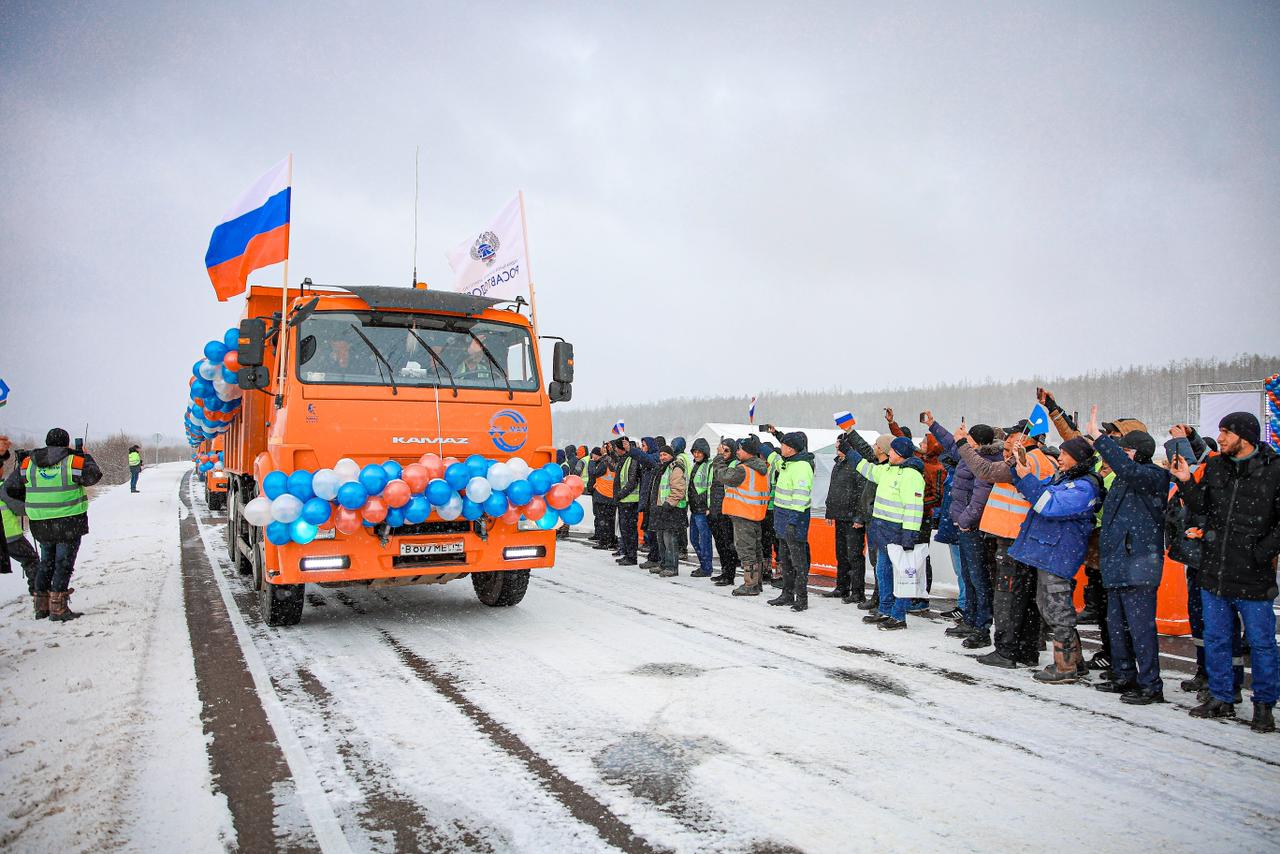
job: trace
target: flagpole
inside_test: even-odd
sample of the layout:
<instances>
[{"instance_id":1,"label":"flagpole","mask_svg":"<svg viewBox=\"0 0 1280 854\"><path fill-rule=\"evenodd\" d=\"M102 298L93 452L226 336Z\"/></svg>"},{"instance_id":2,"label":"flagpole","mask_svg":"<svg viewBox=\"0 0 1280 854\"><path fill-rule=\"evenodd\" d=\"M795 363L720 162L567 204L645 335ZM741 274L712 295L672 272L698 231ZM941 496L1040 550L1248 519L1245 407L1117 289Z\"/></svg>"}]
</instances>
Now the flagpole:
<instances>
[{"instance_id":1,"label":"flagpole","mask_svg":"<svg viewBox=\"0 0 1280 854\"><path fill-rule=\"evenodd\" d=\"M535 290L531 270L530 257L523 191L518 191L521 223L525 254L526 274L528 279L531 311L535 335L538 328Z\"/></svg>"},{"instance_id":2,"label":"flagpole","mask_svg":"<svg viewBox=\"0 0 1280 854\"><path fill-rule=\"evenodd\" d=\"M278 379L276 399L278 408L281 404L284 386L285 374L285 351L287 344L287 307L289 258L290 250L287 246L283 267L281 320L277 339L278 357ZM290 231L292 224L291 210L292 206L292 178L293 156L291 151L288 156L288 172L286 185L289 189L290 207Z\"/></svg>"}]
</instances>

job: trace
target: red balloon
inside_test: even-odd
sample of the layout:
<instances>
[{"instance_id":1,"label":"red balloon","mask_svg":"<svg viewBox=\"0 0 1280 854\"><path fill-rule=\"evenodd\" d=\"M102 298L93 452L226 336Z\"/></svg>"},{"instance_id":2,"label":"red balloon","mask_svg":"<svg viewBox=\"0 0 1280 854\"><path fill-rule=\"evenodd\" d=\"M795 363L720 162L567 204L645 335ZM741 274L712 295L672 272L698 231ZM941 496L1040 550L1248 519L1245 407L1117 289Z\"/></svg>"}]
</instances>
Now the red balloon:
<instances>
[{"instance_id":1,"label":"red balloon","mask_svg":"<svg viewBox=\"0 0 1280 854\"><path fill-rule=\"evenodd\" d=\"M428 480L435 479L442 479L446 467L443 461L436 457L432 460L423 460L422 465L427 472ZM436 455L428 455L433 457Z\"/></svg>"},{"instance_id":2,"label":"red balloon","mask_svg":"<svg viewBox=\"0 0 1280 854\"><path fill-rule=\"evenodd\" d=\"M577 475L570 475L565 477L562 481L564 485L568 486L574 499L580 497L583 493L585 489L585 485L581 477Z\"/></svg>"},{"instance_id":3,"label":"red balloon","mask_svg":"<svg viewBox=\"0 0 1280 854\"><path fill-rule=\"evenodd\" d=\"M409 487L413 494L418 494L424 491L431 477L426 465L419 463L411 463L402 470L401 478Z\"/></svg>"},{"instance_id":4,"label":"red balloon","mask_svg":"<svg viewBox=\"0 0 1280 854\"><path fill-rule=\"evenodd\" d=\"M523 515L531 521L536 521L546 514L546 504L542 497L534 496L523 509Z\"/></svg>"},{"instance_id":5,"label":"red balloon","mask_svg":"<svg viewBox=\"0 0 1280 854\"><path fill-rule=\"evenodd\" d=\"M516 525L522 514L522 508L512 505L504 512L500 518L501 521L509 525Z\"/></svg>"},{"instance_id":6,"label":"red balloon","mask_svg":"<svg viewBox=\"0 0 1280 854\"><path fill-rule=\"evenodd\" d=\"M387 506L385 501L381 497L373 496L369 498L361 509L364 520L374 524L384 521L387 515Z\"/></svg>"},{"instance_id":7,"label":"red balloon","mask_svg":"<svg viewBox=\"0 0 1280 854\"><path fill-rule=\"evenodd\" d=\"M444 468L457 463L460 462L456 457L451 456L445 458L442 462Z\"/></svg>"},{"instance_id":8,"label":"red balloon","mask_svg":"<svg viewBox=\"0 0 1280 854\"><path fill-rule=\"evenodd\" d=\"M238 350L230 350L224 355L223 364L227 369L234 371L239 371L241 367L238 358Z\"/></svg>"},{"instance_id":9,"label":"red balloon","mask_svg":"<svg viewBox=\"0 0 1280 854\"><path fill-rule=\"evenodd\" d=\"M332 518L335 528L340 532L348 535L353 534L361 529L362 525L359 511L342 507L338 507L332 514Z\"/></svg>"},{"instance_id":10,"label":"red balloon","mask_svg":"<svg viewBox=\"0 0 1280 854\"><path fill-rule=\"evenodd\" d=\"M388 482L382 491L381 496L388 507L399 508L408 504L412 496L412 491L409 485L402 479L396 479Z\"/></svg>"},{"instance_id":11,"label":"red balloon","mask_svg":"<svg viewBox=\"0 0 1280 854\"><path fill-rule=\"evenodd\" d=\"M429 452L422 455L419 462L424 465L430 465L433 461L438 462L442 461L439 455L433 452Z\"/></svg>"},{"instance_id":12,"label":"red balloon","mask_svg":"<svg viewBox=\"0 0 1280 854\"><path fill-rule=\"evenodd\" d=\"M569 486L563 483L558 483L551 487L547 492L545 497L547 505L556 510L562 510L568 507L573 501L573 495Z\"/></svg>"}]
</instances>

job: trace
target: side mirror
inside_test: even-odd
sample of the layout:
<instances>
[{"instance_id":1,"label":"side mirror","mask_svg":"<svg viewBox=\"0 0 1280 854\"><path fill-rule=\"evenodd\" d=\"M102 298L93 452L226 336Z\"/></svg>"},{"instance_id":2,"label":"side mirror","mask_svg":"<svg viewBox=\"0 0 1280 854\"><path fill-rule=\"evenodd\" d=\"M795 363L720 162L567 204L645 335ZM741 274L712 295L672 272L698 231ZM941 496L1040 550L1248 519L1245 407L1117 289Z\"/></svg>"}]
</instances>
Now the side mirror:
<instances>
[{"instance_id":1,"label":"side mirror","mask_svg":"<svg viewBox=\"0 0 1280 854\"><path fill-rule=\"evenodd\" d=\"M266 389L270 383L270 373L266 367L261 365L257 366L243 367L237 372L237 385L243 390L259 390Z\"/></svg>"},{"instance_id":2,"label":"side mirror","mask_svg":"<svg viewBox=\"0 0 1280 854\"><path fill-rule=\"evenodd\" d=\"M549 384L548 391L551 403L571 401L572 396L572 387L571 383L554 381Z\"/></svg>"},{"instance_id":3,"label":"side mirror","mask_svg":"<svg viewBox=\"0 0 1280 854\"><path fill-rule=\"evenodd\" d=\"M552 378L555 383L572 384L574 377L574 349L571 343L560 341L554 345L553 355Z\"/></svg>"},{"instance_id":4,"label":"side mirror","mask_svg":"<svg viewBox=\"0 0 1280 854\"><path fill-rule=\"evenodd\" d=\"M260 318L248 318L240 321L238 337L238 349L240 365L244 367L255 367L262 366L264 362L264 356L266 329L265 321Z\"/></svg>"}]
</instances>

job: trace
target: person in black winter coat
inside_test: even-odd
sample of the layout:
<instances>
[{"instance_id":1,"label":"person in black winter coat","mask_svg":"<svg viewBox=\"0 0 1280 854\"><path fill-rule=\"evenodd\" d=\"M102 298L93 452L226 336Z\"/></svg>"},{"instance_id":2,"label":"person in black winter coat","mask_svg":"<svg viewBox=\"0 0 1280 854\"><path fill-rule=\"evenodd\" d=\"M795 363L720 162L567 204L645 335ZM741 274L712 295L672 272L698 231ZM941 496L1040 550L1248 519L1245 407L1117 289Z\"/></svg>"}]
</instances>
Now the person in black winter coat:
<instances>
[{"instance_id":1,"label":"person in black winter coat","mask_svg":"<svg viewBox=\"0 0 1280 854\"><path fill-rule=\"evenodd\" d=\"M616 461L612 442L606 442L604 446L592 450L590 461L588 465L588 482L587 491L592 497L593 516L595 523L595 549L612 551L618 544L615 526L617 503L613 495L616 491ZM609 494L605 494L602 487L608 480Z\"/></svg>"},{"instance_id":2,"label":"person in black winter coat","mask_svg":"<svg viewBox=\"0 0 1280 854\"><path fill-rule=\"evenodd\" d=\"M721 567L720 575L715 576L713 583L717 586L732 586L736 578L736 572L740 562L734 543L733 527L731 519L722 512L725 495L725 484L717 479L713 476L709 499L708 518L714 543ZM730 438L722 438L717 450L717 456L712 462L714 468L716 459L727 465L736 465L737 442Z\"/></svg>"},{"instance_id":3,"label":"person in black winter coat","mask_svg":"<svg viewBox=\"0 0 1280 854\"><path fill-rule=\"evenodd\" d=\"M70 435L62 428L53 428L46 435L46 447L35 449L21 466L15 466L3 484L8 497L26 502L31 533L41 549L36 581L36 596L48 596L48 615L51 619L66 620L81 616L69 608L69 584L82 537L89 531L87 510L70 515L53 518L36 518L36 497L27 495L27 476L30 468L49 469L68 464L74 485L81 488L94 485L102 479L102 471L87 452L70 450Z\"/></svg>"},{"instance_id":4,"label":"person in black winter coat","mask_svg":"<svg viewBox=\"0 0 1280 854\"><path fill-rule=\"evenodd\" d=\"M630 566L637 564L638 542L638 515L643 504L643 463L629 455L633 447L628 437L623 436L615 442L618 458L614 497L617 504L617 520L622 554L617 561L619 565Z\"/></svg>"},{"instance_id":5,"label":"person in black winter coat","mask_svg":"<svg viewBox=\"0 0 1280 854\"><path fill-rule=\"evenodd\" d=\"M709 443L704 438L696 438L692 445L691 454L694 464L688 476L688 488L687 493L690 528L689 536L699 561L699 569L690 574L694 577L712 577L713 537L709 517L711 490L714 479Z\"/></svg>"},{"instance_id":6,"label":"person in black winter coat","mask_svg":"<svg viewBox=\"0 0 1280 854\"><path fill-rule=\"evenodd\" d=\"M1193 516L1203 517L1200 580L1204 620L1205 658L1212 698L1191 711L1195 717L1228 717L1234 714L1231 646L1232 620L1237 613L1243 622L1246 642L1250 649L1252 673L1253 729L1258 732L1274 732L1274 706L1280 693L1280 654L1277 649L1275 603L1277 595L1276 559L1280 552L1280 456L1261 440L1261 425L1252 413L1231 413L1220 421L1218 443L1222 453L1206 462L1204 477L1196 482L1185 459L1174 459L1172 472Z\"/></svg>"},{"instance_id":7,"label":"person in black winter coat","mask_svg":"<svg viewBox=\"0 0 1280 854\"><path fill-rule=\"evenodd\" d=\"M828 598L840 598L845 605L865 602L865 573L866 519L862 512L861 498L869 481L856 471L846 454L847 437L841 435L836 444L836 461L830 476L829 487L825 505L825 517L834 523L837 566L837 579L834 589L821 595Z\"/></svg>"},{"instance_id":8,"label":"person in black winter coat","mask_svg":"<svg viewBox=\"0 0 1280 854\"><path fill-rule=\"evenodd\" d=\"M639 504L640 512L644 513L643 527L647 552L646 559L639 567L646 569L656 569L660 567L660 542L653 525L655 518L657 475L661 465L658 453L659 442L652 437L642 437L640 449L632 445L627 453L640 468Z\"/></svg>"}]
</instances>

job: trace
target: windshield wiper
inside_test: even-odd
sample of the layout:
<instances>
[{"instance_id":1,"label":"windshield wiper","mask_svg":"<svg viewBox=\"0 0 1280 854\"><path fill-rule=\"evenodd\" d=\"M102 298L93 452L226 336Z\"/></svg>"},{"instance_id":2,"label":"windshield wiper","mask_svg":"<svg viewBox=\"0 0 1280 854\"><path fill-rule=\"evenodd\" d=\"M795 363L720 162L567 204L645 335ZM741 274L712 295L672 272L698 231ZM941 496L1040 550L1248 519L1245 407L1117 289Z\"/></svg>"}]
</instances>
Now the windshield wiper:
<instances>
[{"instance_id":1,"label":"windshield wiper","mask_svg":"<svg viewBox=\"0 0 1280 854\"><path fill-rule=\"evenodd\" d=\"M422 339L413 328L407 329L413 337L418 341L437 367L436 369L437 385L439 384L440 378L440 369L443 368L450 380L452 390L455 398L459 396L459 390L452 373L444 362L434 351L429 344Z\"/></svg>"},{"instance_id":2,"label":"windshield wiper","mask_svg":"<svg viewBox=\"0 0 1280 854\"><path fill-rule=\"evenodd\" d=\"M369 348L382 365L386 366L388 378L392 389L393 395L398 395L397 386L394 377L394 371L389 362L367 336L354 324L349 324L351 328ZM381 371L381 365L379 369Z\"/></svg>"},{"instance_id":3,"label":"windshield wiper","mask_svg":"<svg viewBox=\"0 0 1280 854\"><path fill-rule=\"evenodd\" d=\"M501 367L496 359L479 338L475 335L474 331L468 328L467 332L470 337L480 348L494 368L498 370L504 380L509 396L509 400L514 400L514 395L506 371Z\"/></svg>"}]
</instances>

